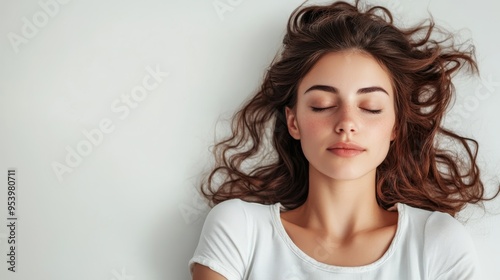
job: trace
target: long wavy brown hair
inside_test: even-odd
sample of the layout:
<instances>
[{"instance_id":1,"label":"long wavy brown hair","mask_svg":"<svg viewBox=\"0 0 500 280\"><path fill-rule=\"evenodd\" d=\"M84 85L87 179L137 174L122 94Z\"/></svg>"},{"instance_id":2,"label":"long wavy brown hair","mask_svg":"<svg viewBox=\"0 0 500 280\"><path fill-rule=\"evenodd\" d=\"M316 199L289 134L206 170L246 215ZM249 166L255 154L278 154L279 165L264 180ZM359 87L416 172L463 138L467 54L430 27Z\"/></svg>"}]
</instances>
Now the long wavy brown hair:
<instances>
[{"instance_id":1,"label":"long wavy brown hair","mask_svg":"<svg viewBox=\"0 0 500 280\"><path fill-rule=\"evenodd\" d=\"M389 70L395 92L396 136L384 161L377 167L376 194L379 205L386 209L399 202L423 209L440 211L454 215L468 203L477 203L490 198L484 198L484 188L477 163L478 143L473 139L459 136L442 125L444 115L453 97L455 91L451 79L458 70L465 68L473 74L478 72L472 45L456 44L452 35L436 27L431 18L414 27L402 29L395 27L390 11L380 6L362 8L357 0L355 4L339 2L324 6L300 6L290 16L282 48L267 70L261 87L232 118L231 135L214 145L215 166L202 182L201 189L204 196L214 204L233 198L269 204L280 202L286 209L293 209L304 203L308 194L308 162L302 151L300 143L289 135L285 115L285 107L295 107L298 84L318 60L326 53L352 49L360 50L371 55Z\"/></svg>"}]
</instances>

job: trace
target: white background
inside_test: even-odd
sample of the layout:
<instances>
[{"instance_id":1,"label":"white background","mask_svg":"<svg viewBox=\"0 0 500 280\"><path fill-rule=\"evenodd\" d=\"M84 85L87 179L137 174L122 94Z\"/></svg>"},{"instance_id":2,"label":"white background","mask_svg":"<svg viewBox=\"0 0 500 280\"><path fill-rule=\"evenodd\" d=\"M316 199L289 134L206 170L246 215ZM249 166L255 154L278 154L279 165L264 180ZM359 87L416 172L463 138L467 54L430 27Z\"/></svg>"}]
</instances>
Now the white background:
<instances>
[{"instance_id":1,"label":"white background","mask_svg":"<svg viewBox=\"0 0 500 280\"><path fill-rule=\"evenodd\" d=\"M218 120L228 118L248 96L257 89L264 73L280 45L288 16L302 2L298 0L278 1L205 0L83 1L75 0L43 8L50 0L32 1L1 0L0 5L0 179L0 275L0 279L110 280L189 279L187 264L196 246L207 209L195 191L202 171L209 167L210 149ZM458 95L455 105L447 120L450 126L481 142L479 159L487 188L492 190L500 168L500 125L499 119L500 92L500 41L498 34L500 4L493 1L401 1L386 1L388 6L407 24L416 22L431 13L439 24L472 39L476 47L482 78L466 79L459 77L456 84ZM500 279L500 217L485 214L474 208L463 212L462 216L469 219L467 227L475 241L485 273L484 279ZM7 169L17 168L17 229L16 273L7 272ZM149 74L148 68L170 74L148 82L157 86L143 95L143 100L126 105L122 99L137 91ZM70 151L79 148L88 153L58 178L52 165L65 164ZM94 133L106 120L113 129L89 146L83 131ZM498 200L487 205L490 211L500 212ZM229 5L230 9L218 13L213 4ZM227 128L227 123L220 121L218 127Z\"/></svg>"}]
</instances>

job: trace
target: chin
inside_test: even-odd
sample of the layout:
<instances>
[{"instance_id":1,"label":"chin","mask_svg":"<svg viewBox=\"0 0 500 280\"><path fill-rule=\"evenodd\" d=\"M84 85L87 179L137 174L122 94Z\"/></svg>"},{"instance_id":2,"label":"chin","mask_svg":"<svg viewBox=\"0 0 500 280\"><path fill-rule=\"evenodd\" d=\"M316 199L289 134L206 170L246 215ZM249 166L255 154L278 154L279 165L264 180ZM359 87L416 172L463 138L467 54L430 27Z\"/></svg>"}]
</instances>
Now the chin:
<instances>
[{"instance_id":1,"label":"chin","mask_svg":"<svg viewBox=\"0 0 500 280\"><path fill-rule=\"evenodd\" d=\"M323 172L319 171L331 179L338 181L349 181L359 179L365 176L365 175L370 172L363 172L358 169L356 170L341 168L334 171L327 172L329 171Z\"/></svg>"}]
</instances>

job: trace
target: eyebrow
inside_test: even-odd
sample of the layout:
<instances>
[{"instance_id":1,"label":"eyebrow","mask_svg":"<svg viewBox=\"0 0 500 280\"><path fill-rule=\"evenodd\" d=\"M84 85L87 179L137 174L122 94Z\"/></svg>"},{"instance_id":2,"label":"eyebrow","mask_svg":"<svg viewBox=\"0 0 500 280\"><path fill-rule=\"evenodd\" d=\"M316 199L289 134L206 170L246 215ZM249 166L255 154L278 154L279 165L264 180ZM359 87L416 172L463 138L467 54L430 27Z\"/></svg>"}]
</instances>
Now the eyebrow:
<instances>
[{"instance_id":1,"label":"eyebrow","mask_svg":"<svg viewBox=\"0 0 500 280\"><path fill-rule=\"evenodd\" d=\"M329 92L334 94L338 94L339 92L337 88L331 86L325 85L313 85L303 93L305 94L308 92L313 90L317 90ZM373 87L369 87L361 88L357 90L357 94L363 94L380 91L385 93L389 95L387 91L381 87L375 86L371 86Z\"/></svg>"}]
</instances>

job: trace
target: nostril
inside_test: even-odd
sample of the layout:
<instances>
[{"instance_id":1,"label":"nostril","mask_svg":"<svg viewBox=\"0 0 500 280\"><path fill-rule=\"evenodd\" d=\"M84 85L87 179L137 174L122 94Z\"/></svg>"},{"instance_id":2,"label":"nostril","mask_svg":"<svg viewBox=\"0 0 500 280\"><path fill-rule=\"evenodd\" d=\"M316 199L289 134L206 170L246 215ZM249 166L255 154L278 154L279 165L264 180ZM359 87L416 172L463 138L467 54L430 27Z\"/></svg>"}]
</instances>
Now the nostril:
<instances>
[{"instance_id":1,"label":"nostril","mask_svg":"<svg viewBox=\"0 0 500 280\"><path fill-rule=\"evenodd\" d=\"M345 133L347 132L354 133L356 132L356 128L352 126L349 126L345 128L343 127L338 127L334 130L338 133Z\"/></svg>"}]
</instances>

